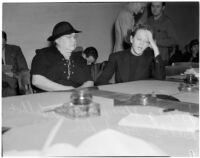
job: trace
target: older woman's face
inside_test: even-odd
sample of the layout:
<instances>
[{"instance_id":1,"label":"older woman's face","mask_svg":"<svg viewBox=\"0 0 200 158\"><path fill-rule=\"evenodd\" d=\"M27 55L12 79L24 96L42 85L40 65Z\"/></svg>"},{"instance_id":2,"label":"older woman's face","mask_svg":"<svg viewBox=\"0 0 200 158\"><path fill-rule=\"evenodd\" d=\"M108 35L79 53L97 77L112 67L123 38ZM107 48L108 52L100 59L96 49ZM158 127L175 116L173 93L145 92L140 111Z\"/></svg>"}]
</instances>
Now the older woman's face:
<instances>
[{"instance_id":1,"label":"older woman's face","mask_svg":"<svg viewBox=\"0 0 200 158\"><path fill-rule=\"evenodd\" d=\"M77 42L77 34L75 33L71 33L73 34L65 35L62 36L56 40L57 45L58 45L67 50L72 51L76 48Z\"/></svg>"},{"instance_id":2,"label":"older woman's face","mask_svg":"<svg viewBox=\"0 0 200 158\"><path fill-rule=\"evenodd\" d=\"M139 30L138 30L133 38L133 36L130 37L130 40L132 44L132 48L134 52L138 55L142 55L145 49L149 46L149 42L148 37L146 30L141 30L143 29Z\"/></svg>"}]
</instances>

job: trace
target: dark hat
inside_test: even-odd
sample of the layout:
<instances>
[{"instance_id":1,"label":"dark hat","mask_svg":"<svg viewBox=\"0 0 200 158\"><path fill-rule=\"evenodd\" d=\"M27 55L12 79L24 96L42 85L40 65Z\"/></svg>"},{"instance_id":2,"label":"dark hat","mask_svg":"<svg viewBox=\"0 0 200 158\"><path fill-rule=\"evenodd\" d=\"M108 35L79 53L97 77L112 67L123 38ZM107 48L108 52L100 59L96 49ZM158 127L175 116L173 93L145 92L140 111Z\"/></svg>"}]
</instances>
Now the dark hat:
<instances>
[{"instance_id":1,"label":"dark hat","mask_svg":"<svg viewBox=\"0 0 200 158\"><path fill-rule=\"evenodd\" d=\"M63 21L55 25L51 36L46 40L51 41L53 41L62 36L65 35L73 33L78 33L82 31L79 31L73 28L73 27L69 22Z\"/></svg>"}]
</instances>

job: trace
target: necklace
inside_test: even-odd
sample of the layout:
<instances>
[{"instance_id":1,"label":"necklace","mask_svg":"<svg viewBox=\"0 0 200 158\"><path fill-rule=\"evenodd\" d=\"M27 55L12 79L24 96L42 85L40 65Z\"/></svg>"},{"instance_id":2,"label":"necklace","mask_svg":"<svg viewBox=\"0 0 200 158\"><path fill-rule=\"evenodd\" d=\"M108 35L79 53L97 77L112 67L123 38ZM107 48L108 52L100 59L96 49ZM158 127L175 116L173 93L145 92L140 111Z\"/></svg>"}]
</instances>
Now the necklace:
<instances>
[{"instance_id":1,"label":"necklace","mask_svg":"<svg viewBox=\"0 0 200 158\"><path fill-rule=\"evenodd\" d=\"M68 70L68 74L67 79L69 80L71 76L71 61L69 57L68 63L68 67L67 65Z\"/></svg>"}]
</instances>

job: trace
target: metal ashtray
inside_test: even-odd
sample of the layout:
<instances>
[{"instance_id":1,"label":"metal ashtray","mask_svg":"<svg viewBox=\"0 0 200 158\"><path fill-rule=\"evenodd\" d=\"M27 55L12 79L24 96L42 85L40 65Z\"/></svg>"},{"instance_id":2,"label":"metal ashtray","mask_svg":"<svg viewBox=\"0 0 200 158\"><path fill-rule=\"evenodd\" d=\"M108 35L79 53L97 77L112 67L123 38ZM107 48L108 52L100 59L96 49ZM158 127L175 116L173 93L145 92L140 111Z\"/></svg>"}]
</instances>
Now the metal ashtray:
<instances>
[{"instance_id":1,"label":"metal ashtray","mask_svg":"<svg viewBox=\"0 0 200 158\"><path fill-rule=\"evenodd\" d=\"M184 80L185 83L190 85L197 84L198 80L197 76L196 78L194 74L187 74L185 79Z\"/></svg>"},{"instance_id":2,"label":"metal ashtray","mask_svg":"<svg viewBox=\"0 0 200 158\"><path fill-rule=\"evenodd\" d=\"M194 92L199 91L199 88L197 84L190 84L184 83L180 83L179 88L178 86L179 91L188 92Z\"/></svg>"},{"instance_id":3,"label":"metal ashtray","mask_svg":"<svg viewBox=\"0 0 200 158\"><path fill-rule=\"evenodd\" d=\"M155 94L135 94L130 97L125 99L117 98L114 99L114 105L117 106L122 106L126 105L125 106L129 105L132 106L137 105L135 106L140 105L152 105L156 103L157 102L157 98Z\"/></svg>"},{"instance_id":4,"label":"metal ashtray","mask_svg":"<svg viewBox=\"0 0 200 158\"><path fill-rule=\"evenodd\" d=\"M59 107L57 107L54 111L57 113L62 115L66 117L75 117L73 118L80 117L98 116L100 115L100 104L98 103L93 102L91 93L89 91L85 90L81 90L77 91L74 91L71 95L71 101L67 103L64 103L63 106Z\"/></svg>"}]
</instances>

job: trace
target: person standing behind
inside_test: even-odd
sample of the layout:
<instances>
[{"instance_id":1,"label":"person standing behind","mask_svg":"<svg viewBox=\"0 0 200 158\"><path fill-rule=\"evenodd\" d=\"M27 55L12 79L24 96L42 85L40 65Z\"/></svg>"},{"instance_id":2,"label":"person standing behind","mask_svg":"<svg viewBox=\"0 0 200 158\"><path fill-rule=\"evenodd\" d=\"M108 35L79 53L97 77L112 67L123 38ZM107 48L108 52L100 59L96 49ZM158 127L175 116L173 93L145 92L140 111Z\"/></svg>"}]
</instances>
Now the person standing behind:
<instances>
[{"instance_id":1,"label":"person standing behind","mask_svg":"<svg viewBox=\"0 0 200 158\"><path fill-rule=\"evenodd\" d=\"M151 5L151 12L154 15L147 19L147 24L151 26L153 30L156 42L160 51L160 54L163 61L165 65L168 65L169 59L169 48L174 46L177 45L177 39L174 27L172 22L168 16L164 14L165 6L166 8L166 3L164 2L152 2Z\"/></svg>"},{"instance_id":2,"label":"person standing behind","mask_svg":"<svg viewBox=\"0 0 200 158\"><path fill-rule=\"evenodd\" d=\"M114 52L120 51L128 48L126 47L129 47L129 43L128 45L125 41L125 39L127 36L128 31L131 31L135 24L135 19L136 15L138 20L139 19L138 17L142 15L146 5L146 3L138 2L129 2L125 7L119 14L115 22L115 43L113 51Z\"/></svg>"},{"instance_id":3,"label":"person standing behind","mask_svg":"<svg viewBox=\"0 0 200 158\"><path fill-rule=\"evenodd\" d=\"M36 50L36 54L32 61L31 69L32 79L32 84L36 87L34 87L37 92L51 91L62 90L67 90L80 87L88 87L93 86L90 70L87 65L85 59L81 55L77 55L78 52L74 52L77 45L77 33L82 32L77 30L68 22L63 21L56 24L53 29L52 35L47 39L54 44L52 46Z\"/></svg>"}]
</instances>

